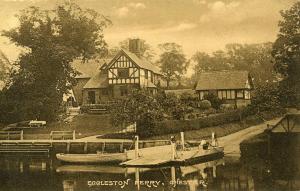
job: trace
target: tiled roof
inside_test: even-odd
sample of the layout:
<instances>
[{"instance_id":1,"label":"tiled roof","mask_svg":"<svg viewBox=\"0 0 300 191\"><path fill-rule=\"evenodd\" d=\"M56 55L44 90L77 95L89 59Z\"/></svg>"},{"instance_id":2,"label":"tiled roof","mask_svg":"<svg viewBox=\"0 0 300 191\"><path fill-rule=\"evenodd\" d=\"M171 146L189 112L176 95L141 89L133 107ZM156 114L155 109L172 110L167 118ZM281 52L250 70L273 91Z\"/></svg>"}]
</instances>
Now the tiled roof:
<instances>
[{"instance_id":1,"label":"tiled roof","mask_svg":"<svg viewBox=\"0 0 300 191\"><path fill-rule=\"evenodd\" d=\"M104 88L108 87L108 81L107 74L101 72L101 71L97 71L99 72L91 78L85 85L83 88L85 89L100 88Z\"/></svg>"},{"instance_id":2,"label":"tiled roof","mask_svg":"<svg viewBox=\"0 0 300 191\"><path fill-rule=\"evenodd\" d=\"M195 89L198 90L209 90L228 89L245 89L246 87L247 80L249 79L249 73L246 71L218 71L214 72L204 72L199 75L197 84Z\"/></svg>"},{"instance_id":3,"label":"tiled roof","mask_svg":"<svg viewBox=\"0 0 300 191\"><path fill-rule=\"evenodd\" d=\"M191 95L195 94L195 91L192 89L177 89L173 90L165 90L165 93L168 94L173 93L177 96L180 96L185 93L193 94Z\"/></svg>"},{"instance_id":4,"label":"tiled roof","mask_svg":"<svg viewBox=\"0 0 300 191\"><path fill-rule=\"evenodd\" d=\"M159 68L148 61L143 57L139 57L135 54L130 52L130 51L123 49L122 48L115 58L110 61L110 63L114 62L114 61L122 52L126 54L131 60L141 68L146 69L152 71L157 74L161 74L159 75L163 74L161 73Z\"/></svg>"},{"instance_id":5,"label":"tiled roof","mask_svg":"<svg viewBox=\"0 0 300 191\"><path fill-rule=\"evenodd\" d=\"M97 74L97 73L103 64L109 62L109 60L107 59L100 59L98 60L95 59L91 60L87 61L89 62L83 63L82 60L77 60L73 61L72 66L74 68L81 73L80 75L76 76L77 79L84 78L90 78Z\"/></svg>"}]
</instances>

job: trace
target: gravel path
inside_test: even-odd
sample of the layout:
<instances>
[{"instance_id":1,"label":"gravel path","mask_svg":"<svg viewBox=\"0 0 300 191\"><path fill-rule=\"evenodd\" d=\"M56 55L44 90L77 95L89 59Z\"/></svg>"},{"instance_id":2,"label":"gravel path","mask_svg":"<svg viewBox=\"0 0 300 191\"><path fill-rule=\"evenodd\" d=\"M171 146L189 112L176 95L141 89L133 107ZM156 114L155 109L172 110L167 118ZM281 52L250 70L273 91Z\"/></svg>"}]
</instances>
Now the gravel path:
<instances>
[{"instance_id":1,"label":"gravel path","mask_svg":"<svg viewBox=\"0 0 300 191\"><path fill-rule=\"evenodd\" d=\"M224 151L225 155L240 155L240 146L239 148L240 143L244 140L252 137L261 133L263 133L264 130L267 129L267 124L273 125L277 123L281 118L277 118L269 121L267 121L262 124L250 127L232 134L222 137L218 139L219 145L224 146Z\"/></svg>"}]
</instances>

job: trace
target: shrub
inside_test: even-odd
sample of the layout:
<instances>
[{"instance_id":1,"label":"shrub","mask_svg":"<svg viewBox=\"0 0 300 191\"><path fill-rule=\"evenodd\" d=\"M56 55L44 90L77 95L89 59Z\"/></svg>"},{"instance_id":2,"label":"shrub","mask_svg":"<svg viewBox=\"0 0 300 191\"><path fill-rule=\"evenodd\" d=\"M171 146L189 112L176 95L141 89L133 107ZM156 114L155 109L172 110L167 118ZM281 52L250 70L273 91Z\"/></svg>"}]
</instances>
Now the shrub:
<instances>
[{"instance_id":1,"label":"shrub","mask_svg":"<svg viewBox=\"0 0 300 191\"><path fill-rule=\"evenodd\" d=\"M241 120L241 110L237 110L229 112L220 114L196 119L188 120L171 120L163 121L156 123L155 122L155 127L153 128L151 132L151 136L158 135L170 134L174 133L178 133L182 131L197 130L208 127L220 125L228 123L236 122ZM144 131L146 132L140 132L139 134L141 137L145 137L149 136L149 132Z\"/></svg>"},{"instance_id":2,"label":"shrub","mask_svg":"<svg viewBox=\"0 0 300 191\"><path fill-rule=\"evenodd\" d=\"M222 100L218 98L215 94L211 93L206 94L204 95L204 99L209 100L211 104L212 107L216 109L220 109L220 107L223 102Z\"/></svg>"},{"instance_id":3,"label":"shrub","mask_svg":"<svg viewBox=\"0 0 300 191\"><path fill-rule=\"evenodd\" d=\"M223 111L227 111L236 109L234 108L236 107L232 104L221 104L220 109Z\"/></svg>"},{"instance_id":4,"label":"shrub","mask_svg":"<svg viewBox=\"0 0 300 191\"><path fill-rule=\"evenodd\" d=\"M211 108L211 106L212 106L210 101L208 100L202 100L204 101L200 101L198 107L203 110L205 110Z\"/></svg>"}]
</instances>

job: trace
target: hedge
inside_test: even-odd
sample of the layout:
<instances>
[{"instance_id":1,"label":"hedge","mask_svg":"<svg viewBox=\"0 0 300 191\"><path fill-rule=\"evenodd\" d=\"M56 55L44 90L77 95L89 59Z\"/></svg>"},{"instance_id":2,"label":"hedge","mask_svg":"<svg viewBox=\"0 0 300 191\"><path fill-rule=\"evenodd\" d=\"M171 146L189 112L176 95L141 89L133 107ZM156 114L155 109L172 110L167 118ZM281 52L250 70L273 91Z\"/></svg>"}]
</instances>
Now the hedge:
<instances>
[{"instance_id":1,"label":"hedge","mask_svg":"<svg viewBox=\"0 0 300 191\"><path fill-rule=\"evenodd\" d=\"M230 123L242 120L244 118L242 110L236 110L229 112L215 115L196 119L188 120L168 120L156 123L156 125L150 130L152 131L147 130L143 131L143 127L140 127L140 131L137 133L142 137L146 137L151 136L168 134L177 133L184 131L197 130L207 127L216 126L228 123Z\"/></svg>"},{"instance_id":2,"label":"hedge","mask_svg":"<svg viewBox=\"0 0 300 191\"><path fill-rule=\"evenodd\" d=\"M141 138L147 138L149 137L170 134L175 134L181 132L193 130L199 130L208 127L217 126L230 123L241 122L248 126L256 125L263 122L264 120L268 120L282 115L285 112L282 110L278 110L270 112L266 112L261 115L262 116L250 114L246 109L240 109L231 111L206 117L196 119L188 120L167 120L160 122L156 123L156 124L152 129L143 130L143 127L140 127L138 133ZM136 133L119 133L117 134L106 134L101 138L126 138L131 139Z\"/></svg>"}]
</instances>

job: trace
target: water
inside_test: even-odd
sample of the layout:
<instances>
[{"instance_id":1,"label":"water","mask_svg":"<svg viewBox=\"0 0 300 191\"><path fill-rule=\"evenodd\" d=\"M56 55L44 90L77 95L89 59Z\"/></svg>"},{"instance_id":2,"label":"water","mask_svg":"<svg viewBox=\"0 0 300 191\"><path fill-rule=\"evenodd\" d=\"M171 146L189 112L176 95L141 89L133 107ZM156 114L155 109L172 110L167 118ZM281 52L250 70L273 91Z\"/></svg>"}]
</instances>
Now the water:
<instances>
[{"instance_id":1,"label":"water","mask_svg":"<svg viewBox=\"0 0 300 191\"><path fill-rule=\"evenodd\" d=\"M275 161L256 158L241 161L238 157L227 157L213 161L187 166L156 168L147 169L143 168L138 169L134 168L122 168L117 166L85 165L63 165L54 158L36 157L4 157L0 158L0 190L10 191L39 191L43 190L48 191L90 191L103 190L108 191L123 190L127 191L138 190L158 190L162 191L171 190L177 191L216 190L300 190L298 166L295 158L291 164L287 165L287 161L279 167Z\"/></svg>"}]
</instances>

